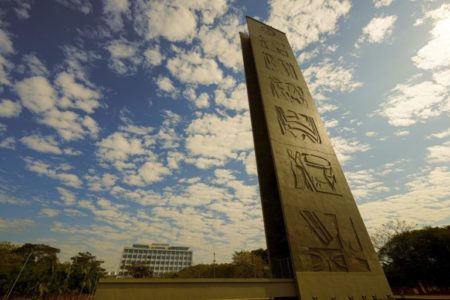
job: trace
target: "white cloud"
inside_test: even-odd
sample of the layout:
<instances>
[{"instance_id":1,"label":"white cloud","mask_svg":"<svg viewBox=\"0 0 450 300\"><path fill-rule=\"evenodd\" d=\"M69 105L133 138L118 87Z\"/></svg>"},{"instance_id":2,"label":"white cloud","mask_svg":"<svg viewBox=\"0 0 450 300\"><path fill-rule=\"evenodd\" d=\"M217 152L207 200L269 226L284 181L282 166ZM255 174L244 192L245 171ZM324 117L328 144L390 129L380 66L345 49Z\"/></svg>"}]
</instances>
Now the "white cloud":
<instances>
[{"instance_id":1,"label":"white cloud","mask_svg":"<svg viewBox=\"0 0 450 300\"><path fill-rule=\"evenodd\" d=\"M10 218L6 219L4 218L0 218L0 231L7 232L14 232L23 231L25 228L30 227L36 224L33 220L27 219L15 218L17 219Z\"/></svg>"},{"instance_id":2,"label":"white cloud","mask_svg":"<svg viewBox=\"0 0 450 300\"><path fill-rule=\"evenodd\" d=\"M174 57L167 60L167 67L173 76L182 82L186 83L201 84L209 85L210 84L219 83L223 78L222 71L214 59L203 57L198 51L194 51L190 52L180 52Z\"/></svg>"},{"instance_id":3,"label":"white cloud","mask_svg":"<svg viewBox=\"0 0 450 300\"><path fill-rule=\"evenodd\" d=\"M357 88L361 87L362 83L357 81L354 79L353 68L344 66L341 62L336 63L328 60L324 60L305 69L303 73L313 96L317 100L327 99L326 93L337 92L351 92Z\"/></svg>"},{"instance_id":4,"label":"white cloud","mask_svg":"<svg viewBox=\"0 0 450 300\"><path fill-rule=\"evenodd\" d=\"M80 139L87 135L95 138L97 135L99 130L95 121L91 117L87 116L83 117L71 111L61 111L57 109L52 109L44 114L38 121L39 122L55 129L59 133L61 137L68 141Z\"/></svg>"},{"instance_id":5,"label":"white cloud","mask_svg":"<svg viewBox=\"0 0 450 300\"><path fill-rule=\"evenodd\" d=\"M15 149L15 145L16 141L15 141L14 137L8 137L0 141L0 148L3 148L13 150Z\"/></svg>"},{"instance_id":6,"label":"white cloud","mask_svg":"<svg viewBox=\"0 0 450 300\"><path fill-rule=\"evenodd\" d=\"M437 145L431 146L427 148L428 154L427 156L428 162L433 163L446 163L450 162L450 141L439 145Z\"/></svg>"},{"instance_id":7,"label":"white cloud","mask_svg":"<svg viewBox=\"0 0 450 300\"><path fill-rule=\"evenodd\" d=\"M62 72L57 75L55 82L57 86L61 89L62 97L59 101L58 105L63 108L73 108L82 110L88 113L93 113L96 108L100 106L99 100L101 96L98 92L76 81L75 77L71 74L66 72Z\"/></svg>"},{"instance_id":8,"label":"white cloud","mask_svg":"<svg viewBox=\"0 0 450 300\"><path fill-rule=\"evenodd\" d=\"M38 160L34 160L31 158L25 158L26 166L27 169L38 174L47 176L53 179L59 180L65 185L77 188L81 187L82 182L77 175L70 173L65 172L64 168L58 167L53 167L46 163L42 161Z\"/></svg>"},{"instance_id":9,"label":"white cloud","mask_svg":"<svg viewBox=\"0 0 450 300\"><path fill-rule=\"evenodd\" d=\"M307 5L299 5L298 1L294 0L269 0L270 10L268 23L272 26L285 32L295 51L301 50L311 43L318 42L320 38L326 35L335 33L337 29L337 23L340 18L345 16L350 10L351 6L351 2L347 0L310 0Z\"/></svg>"},{"instance_id":10,"label":"white cloud","mask_svg":"<svg viewBox=\"0 0 450 300\"><path fill-rule=\"evenodd\" d=\"M373 169L366 169L368 170L349 171L344 173L349 182L351 189L352 193L357 200L361 200L383 192L388 192L389 190L388 186L381 181L382 180L376 178L379 173Z\"/></svg>"},{"instance_id":11,"label":"white cloud","mask_svg":"<svg viewBox=\"0 0 450 300\"><path fill-rule=\"evenodd\" d=\"M147 63L151 66L156 66L161 64L165 58L165 57L161 52L160 48L158 45L151 48L147 48L149 49L145 50L144 55L145 58Z\"/></svg>"},{"instance_id":12,"label":"white cloud","mask_svg":"<svg viewBox=\"0 0 450 300\"><path fill-rule=\"evenodd\" d=\"M88 181L89 189L95 191L102 191L111 189L115 184L118 178L118 177L113 174L109 173L105 173L101 175L93 174L86 175L84 178Z\"/></svg>"},{"instance_id":13,"label":"white cloud","mask_svg":"<svg viewBox=\"0 0 450 300\"><path fill-rule=\"evenodd\" d=\"M28 204L30 203L26 200L15 197L7 194L0 190L0 202L1 204L18 205L23 205Z\"/></svg>"},{"instance_id":14,"label":"white cloud","mask_svg":"<svg viewBox=\"0 0 450 300\"><path fill-rule=\"evenodd\" d=\"M30 13L32 1L26 0L17 0L13 2L11 3L13 3L17 6L15 7L14 8L14 12L15 12L18 19L22 20L26 19L30 17Z\"/></svg>"},{"instance_id":15,"label":"white cloud","mask_svg":"<svg viewBox=\"0 0 450 300\"><path fill-rule=\"evenodd\" d=\"M432 137L440 139L446 138L446 137L450 136L450 128L445 130L429 135L430 139Z\"/></svg>"},{"instance_id":16,"label":"white cloud","mask_svg":"<svg viewBox=\"0 0 450 300\"><path fill-rule=\"evenodd\" d=\"M50 73L45 65L36 55L32 54L27 54L22 57L23 64L23 68L26 69L27 73L31 76L46 76Z\"/></svg>"},{"instance_id":17,"label":"white cloud","mask_svg":"<svg viewBox=\"0 0 450 300\"><path fill-rule=\"evenodd\" d=\"M7 32L1 29L0 30L0 54L9 54L14 53L13 43L12 42Z\"/></svg>"},{"instance_id":18,"label":"white cloud","mask_svg":"<svg viewBox=\"0 0 450 300\"><path fill-rule=\"evenodd\" d=\"M352 159L352 155L359 152L363 152L367 151L371 149L370 145L366 144L354 139L348 139L341 137L332 137L331 140L332 144L341 164L345 164Z\"/></svg>"},{"instance_id":19,"label":"white cloud","mask_svg":"<svg viewBox=\"0 0 450 300\"><path fill-rule=\"evenodd\" d=\"M165 2L151 1L139 8L143 12L141 18L141 25L142 29L145 33L147 39L152 39L161 36L171 41L176 41L189 40L194 36L196 29L196 19L195 12L190 10L183 2L169 1Z\"/></svg>"},{"instance_id":20,"label":"white cloud","mask_svg":"<svg viewBox=\"0 0 450 300\"><path fill-rule=\"evenodd\" d=\"M56 209L48 208L42 208L39 213L40 216L43 216L50 217L50 218L58 216L60 213L60 211Z\"/></svg>"},{"instance_id":21,"label":"white cloud","mask_svg":"<svg viewBox=\"0 0 450 300\"><path fill-rule=\"evenodd\" d=\"M161 76L159 78L158 76L156 83L159 89L163 91L168 93L172 93L176 91L175 87L169 77Z\"/></svg>"},{"instance_id":22,"label":"white cloud","mask_svg":"<svg viewBox=\"0 0 450 300\"><path fill-rule=\"evenodd\" d=\"M398 130L400 131L395 131L394 134L396 136L405 136L410 134L411 133L407 130Z\"/></svg>"},{"instance_id":23,"label":"white cloud","mask_svg":"<svg viewBox=\"0 0 450 300\"><path fill-rule=\"evenodd\" d=\"M388 197L383 199L358 205L367 226L371 229L377 228L382 224L387 223L390 219L399 218L408 222L425 226L447 224L450 216L450 186L447 179L450 178L450 169L443 167L427 168L411 177L410 181L406 183L406 191Z\"/></svg>"},{"instance_id":24,"label":"white cloud","mask_svg":"<svg viewBox=\"0 0 450 300\"><path fill-rule=\"evenodd\" d=\"M411 78L407 83L396 85L390 92L387 98L382 105L379 114L386 117L391 125L398 126L408 126L414 124L419 121L424 121L432 117L436 117L444 112L449 110L448 104L447 89L443 86L439 85L432 81L420 81L415 78Z\"/></svg>"},{"instance_id":25,"label":"white cloud","mask_svg":"<svg viewBox=\"0 0 450 300\"><path fill-rule=\"evenodd\" d=\"M358 43L361 43L367 40L370 43L381 43L392 34L395 23L397 19L397 16L391 15L392 16L375 17L362 29L362 34L358 40Z\"/></svg>"},{"instance_id":26,"label":"white cloud","mask_svg":"<svg viewBox=\"0 0 450 300\"><path fill-rule=\"evenodd\" d=\"M51 136L29 135L31 136L26 136L21 138L21 142L31 149L41 152L47 153L58 154L62 154L63 152L60 148L56 139L52 136Z\"/></svg>"},{"instance_id":27,"label":"white cloud","mask_svg":"<svg viewBox=\"0 0 450 300\"><path fill-rule=\"evenodd\" d=\"M190 101L195 104L196 107L201 109L204 108L208 108L209 106L209 95L206 93L201 93L201 94L197 96L197 95L194 88L190 87L183 92L183 95Z\"/></svg>"},{"instance_id":28,"label":"white cloud","mask_svg":"<svg viewBox=\"0 0 450 300\"><path fill-rule=\"evenodd\" d=\"M123 26L123 18L128 12L129 8L129 4L128 0L104 0L104 11L106 15L105 19L108 25L114 30L120 30Z\"/></svg>"},{"instance_id":29,"label":"white cloud","mask_svg":"<svg viewBox=\"0 0 450 300\"><path fill-rule=\"evenodd\" d=\"M6 99L3 99L0 103L0 117L11 118L11 117L15 117L19 115L21 111L21 107L20 103Z\"/></svg>"},{"instance_id":30,"label":"white cloud","mask_svg":"<svg viewBox=\"0 0 450 300\"><path fill-rule=\"evenodd\" d=\"M123 39L119 39L110 42L106 49L110 52L112 65L109 66L116 72L121 75L127 75L132 74L136 72L138 67L141 62L141 57L138 53L138 44L130 42Z\"/></svg>"},{"instance_id":31,"label":"white cloud","mask_svg":"<svg viewBox=\"0 0 450 300\"><path fill-rule=\"evenodd\" d=\"M231 92L227 92L221 89L217 89L215 92L215 101L217 105L222 106L227 109L234 110L239 112L243 111L248 110L247 91L245 83L241 83L231 90Z\"/></svg>"},{"instance_id":32,"label":"white cloud","mask_svg":"<svg viewBox=\"0 0 450 300\"><path fill-rule=\"evenodd\" d=\"M82 13L86 15L92 12L93 11L93 7L90 1L91 0L57 0L57 2L71 9L77 10Z\"/></svg>"},{"instance_id":33,"label":"white cloud","mask_svg":"<svg viewBox=\"0 0 450 300\"><path fill-rule=\"evenodd\" d=\"M125 177L124 182L130 185L137 186L143 186L147 184L150 184L164 180L167 175L171 174L170 169L165 166L154 157L150 157L136 172L130 173Z\"/></svg>"},{"instance_id":34,"label":"white cloud","mask_svg":"<svg viewBox=\"0 0 450 300\"><path fill-rule=\"evenodd\" d=\"M100 140L97 145L98 147L97 154L102 160L112 162L117 169L122 169L128 166L126 162L131 156L142 155L146 153L143 146L142 142L138 138L134 137L122 132L116 132Z\"/></svg>"},{"instance_id":35,"label":"white cloud","mask_svg":"<svg viewBox=\"0 0 450 300\"><path fill-rule=\"evenodd\" d=\"M51 85L45 77L39 76L35 76L23 80L15 84L15 88L21 99L23 106L33 112L37 113L41 113L47 111L56 105L56 96L55 91Z\"/></svg>"},{"instance_id":36,"label":"white cloud","mask_svg":"<svg viewBox=\"0 0 450 300\"><path fill-rule=\"evenodd\" d=\"M375 8L379 8L388 6L392 4L393 0L373 0L373 3Z\"/></svg>"},{"instance_id":37,"label":"white cloud","mask_svg":"<svg viewBox=\"0 0 450 300\"><path fill-rule=\"evenodd\" d=\"M418 68L429 70L439 69L446 68L450 67L450 52L446 50L450 48L450 5L448 5L449 8L446 16L439 16L443 19L438 19L435 25L431 31L431 40L423 47L422 47L412 59L415 64Z\"/></svg>"},{"instance_id":38,"label":"white cloud","mask_svg":"<svg viewBox=\"0 0 450 300\"><path fill-rule=\"evenodd\" d=\"M206 26L201 27L197 36L200 40L203 50L207 56L215 57L226 67L231 69L236 72L242 69L242 56L239 38L236 32L244 32L245 30L244 26L240 22L238 16L234 15L229 15L229 16L221 20L219 24L214 27Z\"/></svg>"},{"instance_id":39,"label":"white cloud","mask_svg":"<svg viewBox=\"0 0 450 300\"><path fill-rule=\"evenodd\" d=\"M193 120L189 125L186 131L188 134L186 141L186 147L190 154L193 158L187 159L186 161L195 165L200 168L207 168L211 166L220 166L230 159L237 159L239 151L248 151L253 149L253 142L251 129L248 112L234 117L227 116L221 117L214 114L205 114L198 118Z\"/></svg>"},{"instance_id":40,"label":"white cloud","mask_svg":"<svg viewBox=\"0 0 450 300\"><path fill-rule=\"evenodd\" d=\"M63 204L67 206L71 206L76 204L76 198L74 193L66 189L61 187L57 187L58 192L59 192L61 197L59 198L61 199Z\"/></svg>"}]
</instances>

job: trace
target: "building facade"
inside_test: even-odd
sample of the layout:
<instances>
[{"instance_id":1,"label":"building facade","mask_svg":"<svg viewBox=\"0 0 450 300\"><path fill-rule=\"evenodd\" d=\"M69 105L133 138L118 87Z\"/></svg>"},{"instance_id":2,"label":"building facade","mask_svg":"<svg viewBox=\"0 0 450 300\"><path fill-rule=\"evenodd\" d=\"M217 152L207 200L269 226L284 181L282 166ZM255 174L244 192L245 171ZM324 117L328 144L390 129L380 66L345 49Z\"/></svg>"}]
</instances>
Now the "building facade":
<instances>
[{"instance_id":1,"label":"building facade","mask_svg":"<svg viewBox=\"0 0 450 300\"><path fill-rule=\"evenodd\" d=\"M188 247L180 246L171 246L168 244L158 244L154 243L150 245L140 244L134 244L130 247L124 247L120 260L119 269L119 276L127 276L126 266L137 264L144 264L149 266L149 268L153 270L153 277L161 277L167 273L176 272L192 265L193 252Z\"/></svg>"}]
</instances>

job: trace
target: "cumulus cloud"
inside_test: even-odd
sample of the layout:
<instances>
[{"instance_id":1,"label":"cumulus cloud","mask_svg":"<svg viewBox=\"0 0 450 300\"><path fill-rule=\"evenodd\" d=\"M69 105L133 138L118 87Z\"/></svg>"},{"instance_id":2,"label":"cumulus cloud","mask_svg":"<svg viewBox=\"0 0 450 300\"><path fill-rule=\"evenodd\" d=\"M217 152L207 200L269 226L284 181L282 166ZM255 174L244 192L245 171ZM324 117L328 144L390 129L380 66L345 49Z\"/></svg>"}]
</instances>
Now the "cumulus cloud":
<instances>
[{"instance_id":1,"label":"cumulus cloud","mask_svg":"<svg viewBox=\"0 0 450 300\"><path fill-rule=\"evenodd\" d=\"M193 88L187 88L183 93L184 96L190 101L198 108L202 109L203 108L208 108L209 106L209 95L206 93L202 93L199 95L197 95L195 89Z\"/></svg>"},{"instance_id":2,"label":"cumulus cloud","mask_svg":"<svg viewBox=\"0 0 450 300\"><path fill-rule=\"evenodd\" d=\"M63 109L70 108L76 108L91 113L99 106L99 101L100 94L91 88L76 82L73 76L67 73L63 72L57 76L56 83L58 89L56 90L45 77L41 76L30 77L16 83L14 88L19 95L23 106L38 116L38 122L46 125L56 130L64 139L69 141L84 138L87 134L92 137L96 137L99 131L97 124L94 119L87 115L81 115L72 111L64 110L60 110L58 106ZM58 100L58 90L62 98Z\"/></svg>"},{"instance_id":3,"label":"cumulus cloud","mask_svg":"<svg viewBox=\"0 0 450 300\"><path fill-rule=\"evenodd\" d=\"M446 50L450 45L450 5L444 3L440 8L426 13L422 20L432 19L434 26L431 31L431 38L424 47L422 47L412 59L417 68L433 72L433 80L425 80L419 77L412 77L406 83L398 84L391 90L379 111L380 115L386 117L391 125L398 126L409 126L419 121L423 122L430 118L437 117L442 114L450 111L450 99L448 96L448 88L450 85L450 54Z\"/></svg>"},{"instance_id":4,"label":"cumulus cloud","mask_svg":"<svg viewBox=\"0 0 450 300\"><path fill-rule=\"evenodd\" d=\"M58 216L60 213L60 211L56 209L50 208L42 208L39 213L40 216L43 216L50 217L50 218Z\"/></svg>"},{"instance_id":5,"label":"cumulus cloud","mask_svg":"<svg viewBox=\"0 0 450 300\"><path fill-rule=\"evenodd\" d=\"M62 108L66 109L69 108L73 108L82 110L88 113L93 113L100 105L99 100L101 96L99 92L80 83L76 81L75 77L71 74L66 72L62 72L58 74L55 81L57 85L61 89L62 96L59 100L58 105Z\"/></svg>"},{"instance_id":6,"label":"cumulus cloud","mask_svg":"<svg viewBox=\"0 0 450 300\"><path fill-rule=\"evenodd\" d=\"M419 68L427 70L441 69L450 67L450 55L447 50L450 46L450 5L447 5L448 8L446 16L442 15L435 16L435 25L431 31L431 38L425 46L420 49L412 59L415 65Z\"/></svg>"},{"instance_id":7,"label":"cumulus cloud","mask_svg":"<svg viewBox=\"0 0 450 300\"><path fill-rule=\"evenodd\" d=\"M355 139L350 138L338 137L332 137L331 140L332 144L341 164L345 164L352 159L352 155L359 152L363 152L367 151L371 149L370 145L361 142Z\"/></svg>"},{"instance_id":8,"label":"cumulus cloud","mask_svg":"<svg viewBox=\"0 0 450 300\"><path fill-rule=\"evenodd\" d=\"M380 110L380 114L388 119L389 123L394 126L408 126L414 124L419 121L424 121L432 117L436 117L449 109L448 105L447 88L432 81L422 81L412 77L407 83L396 85L390 92Z\"/></svg>"},{"instance_id":9,"label":"cumulus cloud","mask_svg":"<svg viewBox=\"0 0 450 300\"><path fill-rule=\"evenodd\" d=\"M16 83L15 88L21 99L23 106L33 112L37 113L41 113L49 110L56 105L56 95L55 91L49 82L45 77L38 76L28 78Z\"/></svg>"},{"instance_id":10,"label":"cumulus cloud","mask_svg":"<svg viewBox=\"0 0 450 300\"><path fill-rule=\"evenodd\" d=\"M32 77L35 76L48 76L49 72L47 68L43 62L34 54L27 54L22 57L23 64L21 67L21 71L27 74Z\"/></svg>"},{"instance_id":11,"label":"cumulus cloud","mask_svg":"<svg viewBox=\"0 0 450 300\"><path fill-rule=\"evenodd\" d=\"M106 48L109 52L111 56L111 63L110 67L116 72L121 75L129 75L135 73L141 61L141 57L138 53L138 45L135 43L127 41L123 39L119 39L110 42Z\"/></svg>"},{"instance_id":12,"label":"cumulus cloud","mask_svg":"<svg viewBox=\"0 0 450 300\"><path fill-rule=\"evenodd\" d=\"M333 92L351 92L362 86L362 83L355 80L353 72L354 72L353 68L345 66L341 61L336 62L332 62L329 60L324 60L305 69L303 73L306 81L313 96L317 100L323 100L328 98L325 94Z\"/></svg>"},{"instance_id":13,"label":"cumulus cloud","mask_svg":"<svg viewBox=\"0 0 450 300\"><path fill-rule=\"evenodd\" d=\"M377 8L386 7L391 5L394 0L373 0L374 7Z\"/></svg>"},{"instance_id":14,"label":"cumulus cloud","mask_svg":"<svg viewBox=\"0 0 450 300\"><path fill-rule=\"evenodd\" d=\"M0 30L0 54L10 54L14 52L13 44L7 32L1 29Z\"/></svg>"},{"instance_id":15,"label":"cumulus cloud","mask_svg":"<svg viewBox=\"0 0 450 300\"><path fill-rule=\"evenodd\" d=\"M230 159L236 159L240 151L250 151L253 147L253 142L250 122L248 113L232 117L230 116L220 116L213 114L205 114L198 118L193 120L188 126L186 131L188 135L186 141L186 147L192 157L186 161L195 165L200 168L207 168L213 166L222 166Z\"/></svg>"},{"instance_id":16,"label":"cumulus cloud","mask_svg":"<svg viewBox=\"0 0 450 300\"><path fill-rule=\"evenodd\" d=\"M381 43L385 40L390 37L393 31L395 23L397 19L397 16L392 15L390 16L375 17L362 29L362 34L358 40L357 46L367 40L369 43Z\"/></svg>"},{"instance_id":17,"label":"cumulus cloud","mask_svg":"<svg viewBox=\"0 0 450 300\"><path fill-rule=\"evenodd\" d=\"M219 83L223 79L223 75L222 71L214 59L204 57L197 51L185 52L180 50L176 56L168 59L167 64L167 68L175 78L184 83L203 84L207 85L210 84Z\"/></svg>"},{"instance_id":18,"label":"cumulus cloud","mask_svg":"<svg viewBox=\"0 0 450 300\"><path fill-rule=\"evenodd\" d=\"M269 0L270 9L268 23L272 26L285 32L294 50L298 51L304 48L311 43L317 42L323 37L336 32L338 20L346 15L350 10L351 6L351 2L347 0L313 0L308 2L308 5L299 5L298 1L294 0Z\"/></svg>"},{"instance_id":19,"label":"cumulus cloud","mask_svg":"<svg viewBox=\"0 0 450 300\"><path fill-rule=\"evenodd\" d=\"M213 27L205 25L201 27L197 36L201 43L203 50L207 56L215 57L226 67L231 69L236 72L242 69L242 57L240 43L238 36L235 32L244 32L245 30L244 26L236 15L229 15L229 16L221 20L219 24Z\"/></svg>"},{"instance_id":20,"label":"cumulus cloud","mask_svg":"<svg viewBox=\"0 0 450 300\"><path fill-rule=\"evenodd\" d=\"M104 12L106 16L105 19L106 23L110 26L110 28L117 31L123 28L123 19L129 11L129 0L104 0Z\"/></svg>"},{"instance_id":21,"label":"cumulus cloud","mask_svg":"<svg viewBox=\"0 0 450 300\"><path fill-rule=\"evenodd\" d=\"M90 1L91 0L57 0L57 2L71 9L73 9L78 11L86 15L92 12L93 11L93 7Z\"/></svg>"},{"instance_id":22,"label":"cumulus cloud","mask_svg":"<svg viewBox=\"0 0 450 300\"><path fill-rule=\"evenodd\" d=\"M160 47L158 45L151 48L149 48L145 50L144 55L145 58L147 63L151 66L156 66L161 64L165 58L165 55L161 53Z\"/></svg>"},{"instance_id":23,"label":"cumulus cloud","mask_svg":"<svg viewBox=\"0 0 450 300\"><path fill-rule=\"evenodd\" d=\"M359 205L359 208L366 225L371 229L376 228L394 218L400 217L407 222L431 226L435 225L448 224L450 213L450 185L448 185L448 178L450 178L450 169L443 167L433 167L421 171L413 176L410 176L411 179L405 184L406 191L398 193L380 200L373 201Z\"/></svg>"},{"instance_id":24,"label":"cumulus cloud","mask_svg":"<svg viewBox=\"0 0 450 300\"><path fill-rule=\"evenodd\" d=\"M35 221L29 219L25 219L17 218L16 219L12 218L0 218L0 231L7 232L17 232L22 231L26 228L30 227L36 224Z\"/></svg>"},{"instance_id":25,"label":"cumulus cloud","mask_svg":"<svg viewBox=\"0 0 450 300\"><path fill-rule=\"evenodd\" d=\"M22 143L31 149L39 152L55 154L78 155L82 152L74 150L70 148L61 149L61 148L57 140L52 136L44 136L37 134L32 134L34 135L25 136L20 139Z\"/></svg>"},{"instance_id":26,"label":"cumulus cloud","mask_svg":"<svg viewBox=\"0 0 450 300\"><path fill-rule=\"evenodd\" d=\"M159 89L167 93L172 93L176 91L176 89L171 80L170 79L170 78L163 76L161 76L157 78L156 83Z\"/></svg>"},{"instance_id":27,"label":"cumulus cloud","mask_svg":"<svg viewBox=\"0 0 450 300\"><path fill-rule=\"evenodd\" d=\"M75 205L77 201L76 200L75 194L70 191L66 189L61 187L57 187L57 189L60 194L60 198L63 204L67 206Z\"/></svg>"},{"instance_id":28,"label":"cumulus cloud","mask_svg":"<svg viewBox=\"0 0 450 300\"><path fill-rule=\"evenodd\" d=\"M247 90L245 83L240 83L234 88L229 92L225 91L221 89L217 89L215 92L215 100L216 104L225 108L228 109L240 112L243 111L248 110Z\"/></svg>"},{"instance_id":29,"label":"cumulus cloud","mask_svg":"<svg viewBox=\"0 0 450 300\"><path fill-rule=\"evenodd\" d=\"M3 148L13 150L15 149L15 146L16 142L14 137L8 137L0 141L0 148Z\"/></svg>"},{"instance_id":30,"label":"cumulus cloud","mask_svg":"<svg viewBox=\"0 0 450 300\"><path fill-rule=\"evenodd\" d=\"M17 102L6 99L4 99L0 101L0 117L9 118L16 117L20 114L21 110L21 105Z\"/></svg>"},{"instance_id":31,"label":"cumulus cloud","mask_svg":"<svg viewBox=\"0 0 450 300\"><path fill-rule=\"evenodd\" d=\"M77 175L71 173L67 173L64 166L52 166L42 161L33 159L28 157L24 159L26 163L26 168L30 171L34 172L40 175L43 175L62 182L65 185L77 188L81 187L82 182Z\"/></svg>"},{"instance_id":32,"label":"cumulus cloud","mask_svg":"<svg viewBox=\"0 0 450 300\"><path fill-rule=\"evenodd\" d=\"M437 145L431 146L427 148L428 154L427 156L428 162L433 163L446 163L450 162L450 141L439 145Z\"/></svg>"}]
</instances>

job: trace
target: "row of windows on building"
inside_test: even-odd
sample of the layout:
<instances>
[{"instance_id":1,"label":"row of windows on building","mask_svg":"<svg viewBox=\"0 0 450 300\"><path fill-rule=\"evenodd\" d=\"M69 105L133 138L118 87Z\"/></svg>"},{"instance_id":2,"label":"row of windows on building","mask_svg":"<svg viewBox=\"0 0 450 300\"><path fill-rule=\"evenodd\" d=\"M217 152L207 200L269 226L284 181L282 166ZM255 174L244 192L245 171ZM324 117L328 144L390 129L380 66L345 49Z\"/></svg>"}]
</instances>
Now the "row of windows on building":
<instances>
[{"instance_id":1,"label":"row of windows on building","mask_svg":"<svg viewBox=\"0 0 450 300\"><path fill-rule=\"evenodd\" d=\"M191 265L191 261L157 261L139 260L123 260L122 259L121 264L131 264L136 263L140 264L142 263L152 265Z\"/></svg>"},{"instance_id":2,"label":"row of windows on building","mask_svg":"<svg viewBox=\"0 0 450 300\"><path fill-rule=\"evenodd\" d=\"M164 250L146 249L133 249L125 248L123 252L126 253L137 254L141 253L142 254L154 253L159 254L182 254L186 253L186 251L170 250Z\"/></svg>"},{"instance_id":3,"label":"row of windows on building","mask_svg":"<svg viewBox=\"0 0 450 300\"><path fill-rule=\"evenodd\" d=\"M123 253L122 258L144 258L153 259L165 259L163 258L172 259L180 259L187 260L191 259L191 255L167 255L157 255L153 254L149 255L135 254L124 254Z\"/></svg>"}]
</instances>

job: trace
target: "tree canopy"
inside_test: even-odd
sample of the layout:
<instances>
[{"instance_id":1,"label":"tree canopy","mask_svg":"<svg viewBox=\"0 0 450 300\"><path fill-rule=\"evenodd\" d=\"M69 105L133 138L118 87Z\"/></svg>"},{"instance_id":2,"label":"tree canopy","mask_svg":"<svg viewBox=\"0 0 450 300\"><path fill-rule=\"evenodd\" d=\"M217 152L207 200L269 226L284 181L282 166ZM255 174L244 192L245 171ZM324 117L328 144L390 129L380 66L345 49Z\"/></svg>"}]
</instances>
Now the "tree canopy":
<instances>
[{"instance_id":1,"label":"tree canopy","mask_svg":"<svg viewBox=\"0 0 450 300\"><path fill-rule=\"evenodd\" d=\"M383 267L391 286L417 286L418 282L429 285L444 286L450 286L450 226L444 227L428 227L421 229L405 231L393 236L380 248L379 253L380 259L383 263Z\"/></svg>"},{"instance_id":2,"label":"tree canopy","mask_svg":"<svg viewBox=\"0 0 450 300\"><path fill-rule=\"evenodd\" d=\"M81 253L71 258L71 262L61 263L58 259L57 255L61 250L44 244L33 244L27 243L21 246L14 245L8 242L0 242L0 295L7 295L12 290L11 296L43 297L47 295L52 295L68 293L92 293L99 278L104 273L104 269L100 267L103 262L98 260L90 252ZM18 279L15 285L13 283Z\"/></svg>"}]
</instances>

